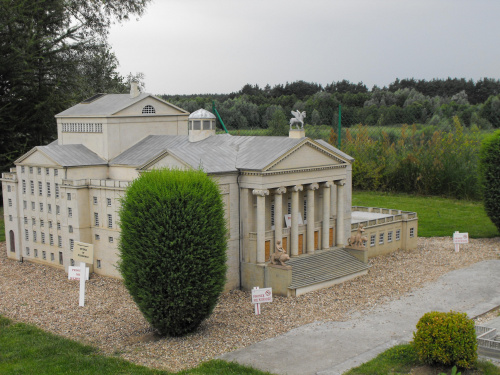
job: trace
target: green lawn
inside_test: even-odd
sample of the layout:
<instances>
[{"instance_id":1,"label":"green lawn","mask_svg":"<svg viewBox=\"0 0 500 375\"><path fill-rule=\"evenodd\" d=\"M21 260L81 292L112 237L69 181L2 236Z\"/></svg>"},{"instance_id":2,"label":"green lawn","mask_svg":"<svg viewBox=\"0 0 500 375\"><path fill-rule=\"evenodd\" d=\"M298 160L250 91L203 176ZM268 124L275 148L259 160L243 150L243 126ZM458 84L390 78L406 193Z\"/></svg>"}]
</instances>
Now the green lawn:
<instances>
[{"instance_id":1,"label":"green lawn","mask_svg":"<svg viewBox=\"0 0 500 375\"><path fill-rule=\"evenodd\" d=\"M398 374L402 375L407 374L414 368L424 366L419 360L413 348L409 343L405 345L398 345L391 348L380 354L376 358L348 371L343 375L375 375ZM488 362L480 360L477 364L476 370L461 371L463 375L500 375L500 368L499 368ZM418 374L430 374L442 373L451 374L452 368L440 368L437 373L435 368L430 367L425 370L422 368Z\"/></svg>"},{"instance_id":2,"label":"green lawn","mask_svg":"<svg viewBox=\"0 0 500 375\"><path fill-rule=\"evenodd\" d=\"M74 374L173 374L166 371L153 370L146 367L136 365L121 359L99 355L97 349L46 332L33 326L22 323L14 323L7 319L0 316L0 374L35 374L39 375ZM180 374L235 374L261 375L270 374L236 364L217 360L212 360L192 369L176 373Z\"/></svg>"},{"instance_id":3,"label":"green lawn","mask_svg":"<svg viewBox=\"0 0 500 375\"><path fill-rule=\"evenodd\" d=\"M455 231L464 232L468 232L471 238L483 238L500 236L499 232L487 216L482 203L483 202L451 199L438 197L428 197L403 194L394 194L379 192L370 192L354 191L352 195L352 206L364 206L397 209L417 212L419 219L419 224L418 235L422 237L432 237L451 236Z\"/></svg>"}]
</instances>

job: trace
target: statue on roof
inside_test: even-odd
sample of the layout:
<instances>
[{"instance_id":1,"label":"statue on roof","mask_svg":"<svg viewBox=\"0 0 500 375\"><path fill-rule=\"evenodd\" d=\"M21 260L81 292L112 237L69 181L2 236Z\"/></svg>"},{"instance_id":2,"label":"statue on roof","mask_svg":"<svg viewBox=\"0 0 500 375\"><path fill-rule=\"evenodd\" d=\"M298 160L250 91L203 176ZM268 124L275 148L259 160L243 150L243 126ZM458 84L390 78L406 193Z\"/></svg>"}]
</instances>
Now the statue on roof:
<instances>
[{"instance_id":1,"label":"statue on roof","mask_svg":"<svg viewBox=\"0 0 500 375\"><path fill-rule=\"evenodd\" d=\"M290 130L292 130L292 126L295 124L297 128L297 130L303 129L304 127L304 119L306 116L306 111L301 112L299 111L291 111L291 114L295 117L291 119L290 120ZM300 122L301 126L299 128L299 124Z\"/></svg>"}]
</instances>

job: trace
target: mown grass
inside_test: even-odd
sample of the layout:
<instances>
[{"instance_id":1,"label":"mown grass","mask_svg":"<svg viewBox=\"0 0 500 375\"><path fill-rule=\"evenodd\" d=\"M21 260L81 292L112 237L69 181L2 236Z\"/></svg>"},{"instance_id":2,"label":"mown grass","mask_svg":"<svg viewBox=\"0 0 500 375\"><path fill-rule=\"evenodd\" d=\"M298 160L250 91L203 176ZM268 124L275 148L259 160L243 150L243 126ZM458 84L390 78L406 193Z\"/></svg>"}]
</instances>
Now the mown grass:
<instances>
[{"instance_id":1,"label":"mown grass","mask_svg":"<svg viewBox=\"0 0 500 375\"><path fill-rule=\"evenodd\" d=\"M398 194L378 192L374 192L354 191L352 195L352 206L364 206L396 209L417 212L419 219L418 237L433 237L452 236L455 231L464 232L468 232L470 238L487 238L500 236L500 234L497 229L486 214L482 202L477 201L461 200L431 196L417 196L405 194Z\"/></svg>"},{"instance_id":2,"label":"mown grass","mask_svg":"<svg viewBox=\"0 0 500 375\"><path fill-rule=\"evenodd\" d=\"M436 368L429 366L425 366L419 360L411 344L398 345L391 348L378 355L376 358L348 371L343 375L368 375L405 374L410 374L412 369L419 368L418 374L427 374L431 375L445 373L450 375L453 367L442 367ZM470 370L459 370L464 375L500 375L500 369L491 363L481 360L477 362L476 369Z\"/></svg>"},{"instance_id":3,"label":"mown grass","mask_svg":"<svg viewBox=\"0 0 500 375\"><path fill-rule=\"evenodd\" d=\"M48 333L31 325L20 323L15 323L6 318L0 316L0 374L35 374L39 375L76 374L174 374L170 372L152 369L136 365L119 358L102 356L96 348ZM211 360L193 369L182 371L176 374L222 374L233 375L240 374L257 375L270 374L244 366L219 360Z\"/></svg>"}]
</instances>

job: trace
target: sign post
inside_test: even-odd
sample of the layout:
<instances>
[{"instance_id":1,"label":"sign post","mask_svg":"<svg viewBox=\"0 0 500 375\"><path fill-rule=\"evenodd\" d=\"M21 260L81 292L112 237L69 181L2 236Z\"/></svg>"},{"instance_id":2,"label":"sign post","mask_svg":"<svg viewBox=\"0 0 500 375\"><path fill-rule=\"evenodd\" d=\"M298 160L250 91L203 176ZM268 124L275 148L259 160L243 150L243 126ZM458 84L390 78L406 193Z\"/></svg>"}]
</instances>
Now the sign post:
<instances>
[{"instance_id":1,"label":"sign post","mask_svg":"<svg viewBox=\"0 0 500 375\"><path fill-rule=\"evenodd\" d=\"M457 230L453 235L453 241L455 245L455 252L459 252L459 246L460 244L464 244L469 242L468 233L459 233Z\"/></svg>"},{"instance_id":2,"label":"sign post","mask_svg":"<svg viewBox=\"0 0 500 375\"><path fill-rule=\"evenodd\" d=\"M272 288L264 288L260 289L259 287L254 287L252 290L252 302L255 306L255 315L259 315L260 313L260 303L265 303L272 302Z\"/></svg>"},{"instance_id":3,"label":"sign post","mask_svg":"<svg viewBox=\"0 0 500 375\"><path fill-rule=\"evenodd\" d=\"M84 275L86 274L85 270L86 268L85 263L93 264L93 246L94 245L75 241L74 256L75 261L80 261L80 287L79 302L79 306L84 306L85 298L85 279Z\"/></svg>"}]
</instances>

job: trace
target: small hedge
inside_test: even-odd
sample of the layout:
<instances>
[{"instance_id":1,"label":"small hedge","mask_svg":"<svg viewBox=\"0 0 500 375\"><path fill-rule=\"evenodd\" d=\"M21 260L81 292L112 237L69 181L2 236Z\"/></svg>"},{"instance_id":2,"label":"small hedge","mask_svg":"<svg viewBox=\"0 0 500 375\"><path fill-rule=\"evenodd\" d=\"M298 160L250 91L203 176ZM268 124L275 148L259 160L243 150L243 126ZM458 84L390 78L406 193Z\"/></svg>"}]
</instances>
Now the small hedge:
<instances>
[{"instance_id":1,"label":"small hedge","mask_svg":"<svg viewBox=\"0 0 500 375\"><path fill-rule=\"evenodd\" d=\"M481 146L480 161L480 175L485 209L489 217L500 232L500 129L488 137L484 139Z\"/></svg>"},{"instance_id":2,"label":"small hedge","mask_svg":"<svg viewBox=\"0 0 500 375\"><path fill-rule=\"evenodd\" d=\"M471 368L476 365L477 357L477 341L473 321L467 318L466 313L451 312L447 313L441 312L431 312L427 313L421 318L416 326L417 330L413 335L413 344L419 358L424 363L450 366L456 365L462 368Z\"/></svg>"},{"instance_id":3,"label":"small hedge","mask_svg":"<svg viewBox=\"0 0 500 375\"><path fill-rule=\"evenodd\" d=\"M225 285L226 263L226 225L224 215L224 207L217 183L201 171L155 170L143 174L130 185L123 199L120 214L121 235L119 268L127 288L140 310L151 325L164 335L179 336L194 331L212 312Z\"/></svg>"}]
</instances>

